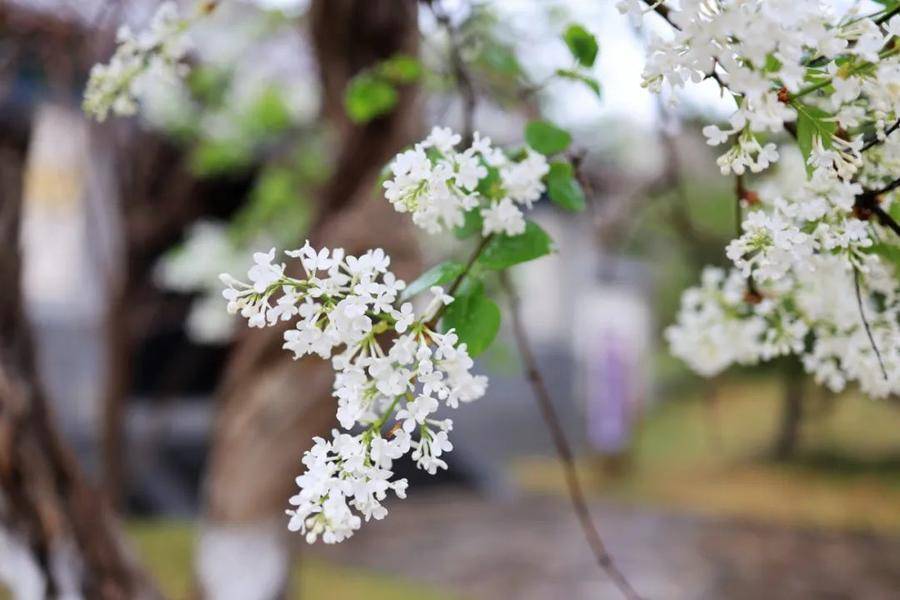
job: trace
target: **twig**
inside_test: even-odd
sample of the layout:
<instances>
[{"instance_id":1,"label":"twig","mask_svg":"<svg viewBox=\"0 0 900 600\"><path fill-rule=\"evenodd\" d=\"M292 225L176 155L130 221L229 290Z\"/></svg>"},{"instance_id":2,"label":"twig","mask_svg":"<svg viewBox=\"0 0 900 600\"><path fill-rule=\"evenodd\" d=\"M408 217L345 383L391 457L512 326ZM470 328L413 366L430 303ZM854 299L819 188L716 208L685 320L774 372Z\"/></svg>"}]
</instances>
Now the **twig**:
<instances>
[{"instance_id":1,"label":"twig","mask_svg":"<svg viewBox=\"0 0 900 600\"><path fill-rule=\"evenodd\" d=\"M463 117L462 138L463 144L470 144L474 131L474 117L477 101L477 95L474 84L466 68L460 49L461 45L458 38L459 32L453 25L450 18L439 5L438 0L428 0L427 4L438 22L446 31L450 40L450 58L452 71L460 89L460 93L463 103L462 111Z\"/></svg>"},{"instance_id":2,"label":"twig","mask_svg":"<svg viewBox=\"0 0 900 600\"><path fill-rule=\"evenodd\" d=\"M570 499L588 543L599 565L609 577L625 598L632 600L640 600L640 597L628 580L615 564L592 520L575 468L573 453L553 404L545 382L537 366L521 317L519 299L507 273L502 270L500 274L501 283L509 299L515 341L526 371L526 376L532 389L564 470Z\"/></svg>"},{"instance_id":3,"label":"twig","mask_svg":"<svg viewBox=\"0 0 900 600\"><path fill-rule=\"evenodd\" d=\"M742 206L742 202L746 193L746 189L744 183L743 175L735 175L735 221L736 237L741 237L742 233L743 213Z\"/></svg>"},{"instance_id":4,"label":"twig","mask_svg":"<svg viewBox=\"0 0 900 600\"><path fill-rule=\"evenodd\" d=\"M455 279L448 290L446 295L453 296L458 289L462 282L469 273L477 260L492 238L494 234L490 234L483 237L474 251L468 260L463 270ZM435 330L440 319L446 309L446 305L442 305L428 324L429 329Z\"/></svg>"},{"instance_id":5,"label":"twig","mask_svg":"<svg viewBox=\"0 0 900 600\"><path fill-rule=\"evenodd\" d=\"M880 223L889 228L900 237L900 225L889 213L876 204L871 210L877 216Z\"/></svg>"},{"instance_id":6,"label":"twig","mask_svg":"<svg viewBox=\"0 0 900 600\"><path fill-rule=\"evenodd\" d=\"M866 333L873 350L876 356L883 376L886 382L889 378L882 357L870 328L870 326L865 314L860 287L860 278L859 269L854 266L854 281L855 293L860 314L861 319Z\"/></svg>"},{"instance_id":7,"label":"twig","mask_svg":"<svg viewBox=\"0 0 900 600\"><path fill-rule=\"evenodd\" d=\"M882 143L895 131L900 127L900 118L895 123L884 131L884 136L881 140L877 136L872 139L863 145L859 152L865 152L873 147Z\"/></svg>"}]
</instances>

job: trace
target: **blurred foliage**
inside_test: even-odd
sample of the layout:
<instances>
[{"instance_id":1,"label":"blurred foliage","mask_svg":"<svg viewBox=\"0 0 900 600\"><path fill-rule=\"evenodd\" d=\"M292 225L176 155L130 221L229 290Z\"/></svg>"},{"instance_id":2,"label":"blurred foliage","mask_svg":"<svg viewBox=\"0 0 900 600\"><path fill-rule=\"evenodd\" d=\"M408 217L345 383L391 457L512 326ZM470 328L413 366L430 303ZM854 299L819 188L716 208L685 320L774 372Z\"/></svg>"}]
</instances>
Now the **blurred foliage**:
<instances>
[{"instance_id":1,"label":"blurred foliage","mask_svg":"<svg viewBox=\"0 0 900 600\"><path fill-rule=\"evenodd\" d=\"M572 24L566 30L563 37L566 44L573 56L582 67L593 67L599 51L599 46L595 37L582 26L578 24Z\"/></svg>"},{"instance_id":2,"label":"blurred foliage","mask_svg":"<svg viewBox=\"0 0 900 600\"><path fill-rule=\"evenodd\" d=\"M529 122L525 129L525 139L530 147L538 152L547 155L552 155L563 151L571 145L572 138L570 133L547 121L539 120Z\"/></svg>"},{"instance_id":3,"label":"blurred foliage","mask_svg":"<svg viewBox=\"0 0 900 600\"><path fill-rule=\"evenodd\" d=\"M356 75L349 83L345 92L344 105L348 116L354 123L364 123L388 113L397 103L399 96L399 86L413 84L423 76L423 67L416 58L402 54L398 54Z\"/></svg>"},{"instance_id":4,"label":"blurred foliage","mask_svg":"<svg viewBox=\"0 0 900 600\"><path fill-rule=\"evenodd\" d=\"M551 201L559 207L571 212L578 212L584 210L586 206L586 202L583 190L576 178L573 166L567 162L556 161L551 163L549 172L546 178L547 193Z\"/></svg>"}]
</instances>

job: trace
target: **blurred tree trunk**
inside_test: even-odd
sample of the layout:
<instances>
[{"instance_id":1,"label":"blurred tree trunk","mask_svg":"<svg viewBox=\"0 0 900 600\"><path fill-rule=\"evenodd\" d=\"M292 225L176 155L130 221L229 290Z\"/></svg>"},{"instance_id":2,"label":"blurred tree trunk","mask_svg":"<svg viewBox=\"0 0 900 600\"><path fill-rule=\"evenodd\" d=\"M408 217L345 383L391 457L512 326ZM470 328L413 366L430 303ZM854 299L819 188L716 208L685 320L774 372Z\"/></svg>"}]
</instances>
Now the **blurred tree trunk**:
<instances>
[{"instance_id":1,"label":"blurred tree trunk","mask_svg":"<svg viewBox=\"0 0 900 600\"><path fill-rule=\"evenodd\" d=\"M101 599L126 599L156 596L123 545L119 525L99 494L91 487L57 432L38 378L29 328L21 302L19 238L25 144L4 141L0 146L0 237L6 246L0 256L0 279L4 287L0 299L0 531L24 557L30 568L15 568L7 573L25 597L82 596Z\"/></svg>"},{"instance_id":2,"label":"blurred tree trunk","mask_svg":"<svg viewBox=\"0 0 900 600\"><path fill-rule=\"evenodd\" d=\"M335 425L335 404L331 394L333 375L329 361L313 359L295 361L282 348L284 327L247 331L235 346L218 398L220 404L206 480L206 516L209 524L200 541L199 575L201 587L209 598L267 599L283 594L287 575L286 522L283 513L295 488L294 478L302 469L299 459L314 435L322 435ZM405 89L392 113L363 125L350 124L343 111L343 92L352 75L397 53L416 55L418 32L415 0L314 0L310 10L312 34L323 90L322 106L325 118L337 133L334 170L318 195L318 215L310 234L311 243L345 248L350 254L381 246L392 255L392 267L401 278L413 275L419 261L410 223L392 210L376 183L381 169L394 153L412 140L417 124L414 93ZM228 564L256 565L239 573L229 572Z\"/></svg>"},{"instance_id":3,"label":"blurred tree trunk","mask_svg":"<svg viewBox=\"0 0 900 600\"><path fill-rule=\"evenodd\" d=\"M103 482L109 501L117 508L121 503L129 478L126 468L125 420L128 396L132 390L135 353L138 346L160 327L160 293L153 281L153 270L161 255L174 246L190 224L212 213L224 218L237 209L245 199L255 176L254 169L225 178L198 179L186 166L188 158L185 151L158 134L125 130L124 140L117 140L116 130L107 130L104 143L119 147L116 155L121 158L117 169L119 194L121 198L123 263L120 272L111 274L111 300L107 315L106 334L108 365L102 402L101 443L103 455ZM185 364L186 356L171 356L167 364L173 367ZM176 388L178 382L164 377L163 385Z\"/></svg>"},{"instance_id":4,"label":"blurred tree trunk","mask_svg":"<svg viewBox=\"0 0 900 600\"><path fill-rule=\"evenodd\" d=\"M800 364L792 360L785 368L783 379L784 385L782 400L782 411L779 426L772 450L773 457L777 460L788 460L794 457L799 443L802 422L804 416L805 374Z\"/></svg>"}]
</instances>

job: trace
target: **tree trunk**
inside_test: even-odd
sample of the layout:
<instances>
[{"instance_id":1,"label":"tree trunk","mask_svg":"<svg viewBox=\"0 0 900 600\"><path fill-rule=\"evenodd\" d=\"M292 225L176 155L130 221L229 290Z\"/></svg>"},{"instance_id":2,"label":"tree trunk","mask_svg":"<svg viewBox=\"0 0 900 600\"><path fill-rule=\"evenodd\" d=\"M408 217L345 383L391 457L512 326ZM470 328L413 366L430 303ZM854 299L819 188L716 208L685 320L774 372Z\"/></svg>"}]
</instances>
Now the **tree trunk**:
<instances>
[{"instance_id":1,"label":"tree trunk","mask_svg":"<svg viewBox=\"0 0 900 600\"><path fill-rule=\"evenodd\" d=\"M331 394L333 375L329 362L313 358L295 361L282 348L284 327L248 331L236 344L218 398L220 404L206 481L206 527L200 541L198 568L201 588L209 598L269 599L283 594L288 572L284 509L295 488L293 479L302 469L299 459L315 435L322 435L335 425L335 404ZM413 93L404 89L393 112L364 125L350 124L343 112L343 92L350 78L357 72L399 52L415 56L418 32L415 0L315 0L310 8L312 33L322 81L324 116L338 133L335 170L318 195L318 216L310 234L312 243L345 248L348 253L360 253L372 247L382 247L392 255L392 267L401 278L414 274L419 260L409 221L393 211L376 186L380 170L395 152L412 141L416 124ZM229 571L228 563L243 565L240 574Z\"/></svg>"},{"instance_id":2,"label":"tree trunk","mask_svg":"<svg viewBox=\"0 0 900 600\"><path fill-rule=\"evenodd\" d=\"M802 422L804 414L805 376L801 366L791 361L786 367L783 379L784 385L782 404L782 412L772 452L774 459L781 461L788 460L794 457L799 443Z\"/></svg>"},{"instance_id":3,"label":"tree trunk","mask_svg":"<svg viewBox=\"0 0 900 600\"><path fill-rule=\"evenodd\" d=\"M38 379L30 333L21 300L19 240L24 143L0 145L0 237L6 246L0 256L0 279L4 287L0 300L0 534L7 542L3 551L16 554L17 566L4 571L9 556L0 556L0 576L5 576L9 585L25 598L68 596L107 599L131 599L155 595L122 544L120 528L101 496L87 481L56 430Z\"/></svg>"}]
</instances>

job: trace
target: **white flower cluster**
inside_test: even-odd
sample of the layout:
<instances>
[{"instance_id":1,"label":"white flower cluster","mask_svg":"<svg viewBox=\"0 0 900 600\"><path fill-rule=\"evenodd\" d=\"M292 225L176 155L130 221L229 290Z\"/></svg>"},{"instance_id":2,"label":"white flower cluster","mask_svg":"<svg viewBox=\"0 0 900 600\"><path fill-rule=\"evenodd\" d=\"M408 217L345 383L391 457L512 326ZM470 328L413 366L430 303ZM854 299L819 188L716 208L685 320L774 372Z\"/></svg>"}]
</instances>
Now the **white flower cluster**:
<instances>
[{"instance_id":1,"label":"white flower cluster","mask_svg":"<svg viewBox=\"0 0 900 600\"><path fill-rule=\"evenodd\" d=\"M862 191L861 185L840 179L832 169L820 168L794 192L768 200L765 192L743 222L743 234L727 246L726 253L736 267L727 274L717 269L705 270L701 286L685 292L676 324L666 332L673 353L703 376L713 376L732 364L750 364L787 354L796 354L818 382L838 392L850 381L857 381L864 392L875 397L900 393L900 357L898 353L900 298L896 267L875 251L876 239L883 244L895 241L887 229L854 216L854 200ZM855 277L860 281L861 298L857 301Z\"/></svg>"},{"instance_id":2,"label":"white flower cluster","mask_svg":"<svg viewBox=\"0 0 900 600\"><path fill-rule=\"evenodd\" d=\"M861 185L840 179L832 169L820 168L795 193L766 202L764 198L757 208L748 214L742 225L744 233L727 245L726 254L745 275L759 281L779 280L791 269L801 270L810 269L809 259L816 253L838 254L844 257L851 266L861 268L873 241L869 225L853 215L855 198L863 191Z\"/></svg>"},{"instance_id":3,"label":"white flower cluster","mask_svg":"<svg viewBox=\"0 0 900 600\"><path fill-rule=\"evenodd\" d=\"M194 295L186 321L186 331L192 340L201 343L222 343L231 339L237 320L221 309L221 287L219 277L221 272L240 268L246 261L246 252L234 242L225 223L211 220L199 220L189 229L181 246L163 256L155 265L154 274L155 282L162 287L176 292Z\"/></svg>"},{"instance_id":4,"label":"white flower cluster","mask_svg":"<svg viewBox=\"0 0 900 600\"><path fill-rule=\"evenodd\" d=\"M867 288L862 291L862 300L874 346L860 316L854 291L854 274L845 261L834 255L822 254L810 258L810 269L792 272L777 282L757 283L749 290L746 278L737 270L726 271L710 267L704 271L701 286L685 291L677 322L665 331L673 353L704 377L714 376L733 364L751 364L795 353L817 382L836 392L842 390L851 381L857 382L864 393L876 398L900 393L900 329L897 299L900 289L893 271L877 260L868 260Z\"/></svg>"},{"instance_id":5,"label":"white flower cluster","mask_svg":"<svg viewBox=\"0 0 900 600\"><path fill-rule=\"evenodd\" d=\"M672 89L714 77L734 96L737 106L726 130L711 124L702 130L710 145L719 145L736 136L735 143L717 161L723 173L760 172L779 158L775 144L758 142L758 134L782 131L784 124L798 120L797 111L815 111L814 117L835 123L847 132L869 121L882 134L887 120L900 109L900 95L895 91L900 83L900 52L892 40L900 33L900 14L880 24L873 18L860 17L856 8L839 16L830 4L821 0L682 0L675 5L657 1L620 0L619 10L639 17L662 3L673 26L671 40L653 39L643 75L644 85L657 92L665 85ZM845 179L853 175L860 163L861 133L847 136L820 131L818 160L830 162ZM830 94L820 93L828 86ZM795 100L812 106L797 105Z\"/></svg>"},{"instance_id":6,"label":"white flower cluster","mask_svg":"<svg viewBox=\"0 0 900 600\"><path fill-rule=\"evenodd\" d=\"M384 183L386 197L399 212L411 212L414 223L432 234L462 226L467 211L478 210L483 220L483 236L495 233L518 235L524 232L526 224L521 207L530 208L546 189L541 179L550 171L545 156L526 147L519 160L512 160L501 150L492 146L490 139L476 132L470 147L461 152L455 150L462 138L447 128L435 127L425 140L397 156L390 166L392 177ZM478 189L484 183L489 189Z\"/></svg>"},{"instance_id":7,"label":"white flower cluster","mask_svg":"<svg viewBox=\"0 0 900 600\"><path fill-rule=\"evenodd\" d=\"M222 274L229 312L242 314L254 328L296 319L296 325L284 334L284 347L297 358L312 354L331 360L336 375L333 394L337 401L337 419L345 432L334 430L331 441L316 437L314 447L302 457L307 471L296 479L301 491L289 501L296 508L288 511L291 530L303 532L310 543L320 536L327 543L341 542L359 528L363 519L382 519L388 513L382 503L390 490L404 498L407 481L393 479L392 462L409 453L418 467L432 474L448 465L441 457L453 448L448 438L452 420L434 418L442 404L452 408L479 398L486 392L487 378L471 374L473 362L453 331L440 334L429 325L443 307L453 301L439 286L431 289L435 299L417 316L411 303L397 300L406 285L389 271L390 258L379 248L357 257L347 255L340 249L314 249L308 245L285 253L298 261L304 275L299 278L288 276L285 263L275 263L275 250L256 254L246 283Z\"/></svg>"},{"instance_id":8,"label":"white flower cluster","mask_svg":"<svg viewBox=\"0 0 900 600\"><path fill-rule=\"evenodd\" d=\"M175 2L164 2L158 8L146 30L136 35L126 26L122 26L117 33L117 49L108 64L96 64L91 70L84 97L83 105L85 112L94 116L99 121L104 121L110 111L117 115L132 115L137 112L138 100L142 93L144 84L157 83L161 80L181 78L187 70L181 62L188 48L186 36L188 22L179 17Z\"/></svg>"},{"instance_id":9,"label":"white flower cluster","mask_svg":"<svg viewBox=\"0 0 900 600\"><path fill-rule=\"evenodd\" d=\"M795 353L818 381L837 391L853 380L868 394L880 397L900 391L897 350L898 329L896 236L886 225L898 203L895 181L900 170L900 135L893 135L900 115L900 15L889 5L870 15L861 14L858 2L842 14L822 0L682 0L677 3L625 0L618 7L636 18L658 9L673 25L669 40L653 39L643 79L650 90L673 89L712 78L734 98L737 106L726 129L710 123L702 131L710 146L733 143L717 162L723 174L759 173L781 158L775 144L762 142L760 136L787 128L795 134L805 158L807 174L801 169L791 172L782 160L782 170L801 185L765 181L749 206L739 236L727 245L726 254L736 269L705 271L701 286L685 292L676 324L666 332L673 352L703 376L712 376L733 363L747 364Z\"/></svg>"}]
</instances>

